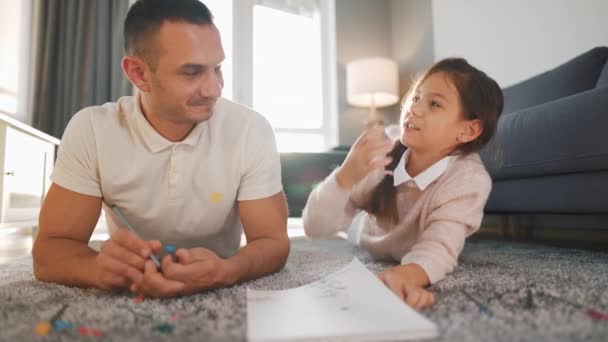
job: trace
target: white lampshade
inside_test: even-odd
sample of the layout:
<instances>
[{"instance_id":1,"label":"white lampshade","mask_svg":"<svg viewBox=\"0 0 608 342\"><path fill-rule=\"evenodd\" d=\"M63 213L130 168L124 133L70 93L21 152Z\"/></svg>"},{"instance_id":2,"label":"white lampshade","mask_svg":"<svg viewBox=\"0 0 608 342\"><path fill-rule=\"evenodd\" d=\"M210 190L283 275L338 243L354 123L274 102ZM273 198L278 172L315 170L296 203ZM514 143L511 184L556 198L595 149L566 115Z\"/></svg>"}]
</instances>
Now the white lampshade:
<instances>
[{"instance_id":1,"label":"white lampshade","mask_svg":"<svg viewBox=\"0 0 608 342\"><path fill-rule=\"evenodd\" d=\"M399 92L398 67L396 63L390 59L377 57L378 58L368 58L356 60L347 64L346 70L347 86L347 100L349 104L359 107L383 107L395 104L399 101Z\"/></svg>"}]
</instances>

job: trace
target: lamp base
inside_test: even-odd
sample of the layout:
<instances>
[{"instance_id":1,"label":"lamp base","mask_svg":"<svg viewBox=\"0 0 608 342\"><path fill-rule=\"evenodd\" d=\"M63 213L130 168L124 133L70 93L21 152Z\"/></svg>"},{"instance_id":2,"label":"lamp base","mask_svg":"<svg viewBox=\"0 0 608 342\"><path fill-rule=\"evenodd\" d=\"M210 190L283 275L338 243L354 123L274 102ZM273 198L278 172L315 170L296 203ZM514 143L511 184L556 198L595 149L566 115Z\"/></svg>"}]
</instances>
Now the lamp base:
<instances>
[{"instance_id":1,"label":"lamp base","mask_svg":"<svg viewBox=\"0 0 608 342\"><path fill-rule=\"evenodd\" d=\"M384 126L384 121L380 117L378 114L373 95L372 94L372 99L371 103L370 110L367 122L365 123L366 129L368 129L375 126Z\"/></svg>"},{"instance_id":2,"label":"lamp base","mask_svg":"<svg viewBox=\"0 0 608 342\"><path fill-rule=\"evenodd\" d=\"M370 119L365 122L365 128L367 129L378 126L385 126L385 122L381 119Z\"/></svg>"}]
</instances>

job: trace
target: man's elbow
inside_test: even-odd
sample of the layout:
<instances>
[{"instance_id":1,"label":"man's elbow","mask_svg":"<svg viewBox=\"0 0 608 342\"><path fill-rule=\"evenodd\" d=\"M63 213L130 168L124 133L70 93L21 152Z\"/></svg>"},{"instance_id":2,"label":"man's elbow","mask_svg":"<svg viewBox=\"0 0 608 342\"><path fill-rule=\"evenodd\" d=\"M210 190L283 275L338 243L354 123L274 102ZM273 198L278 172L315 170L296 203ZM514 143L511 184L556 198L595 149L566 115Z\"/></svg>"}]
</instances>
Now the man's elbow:
<instances>
[{"instance_id":1,"label":"man's elbow","mask_svg":"<svg viewBox=\"0 0 608 342\"><path fill-rule=\"evenodd\" d=\"M39 235L36 239L32 248L33 273L35 278L40 281L49 282L53 282L60 283L59 273L61 272L61 267L55 264L54 257L56 254L57 248L52 245L52 241L44 238Z\"/></svg>"},{"instance_id":2,"label":"man's elbow","mask_svg":"<svg viewBox=\"0 0 608 342\"><path fill-rule=\"evenodd\" d=\"M48 270L49 268L48 264L45 264L44 259L45 259L44 254L39 242L37 241L34 245L32 249L33 269L33 273L36 279L40 281L48 282L52 281L50 275L53 273Z\"/></svg>"},{"instance_id":3,"label":"man's elbow","mask_svg":"<svg viewBox=\"0 0 608 342\"><path fill-rule=\"evenodd\" d=\"M44 266L41 265L35 261L33 263L33 273L36 280L45 282L49 282L51 281L48 275L49 273L50 272L46 272Z\"/></svg>"},{"instance_id":4,"label":"man's elbow","mask_svg":"<svg viewBox=\"0 0 608 342\"><path fill-rule=\"evenodd\" d=\"M290 241L287 235L277 240L277 252L278 258L277 256L278 263L277 261L276 269L273 271L277 272L283 269L286 264L290 251Z\"/></svg>"}]
</instances>

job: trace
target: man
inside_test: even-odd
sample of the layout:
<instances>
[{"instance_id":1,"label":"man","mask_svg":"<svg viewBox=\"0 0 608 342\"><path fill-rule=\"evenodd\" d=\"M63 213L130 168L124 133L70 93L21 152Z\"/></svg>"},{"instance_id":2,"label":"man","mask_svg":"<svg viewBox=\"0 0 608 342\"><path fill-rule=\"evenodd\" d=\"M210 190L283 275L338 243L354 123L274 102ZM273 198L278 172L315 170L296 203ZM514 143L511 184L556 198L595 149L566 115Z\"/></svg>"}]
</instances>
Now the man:
<instances>
[{"instance_id":1,"label":"man","mask_svg":"<svg viewBox=\"0 0 608 342\"><path fill-rule=\"evenodd\" d=\"M139 0L130 9L124 24L125 54L122 63L123 71L138 90L138 94L102 106L85 108L74 116L65 130L52 178L53 182L41 210L39 229L33 250L35 276L40 280L70 285L108 289L128 288L132 291L155 297L182 295L230 285L276 272L284 266L289 250L289 242L286 232L287 209L280 179L280 166L272 129L263 116L220 97L223 84L221 66L224 56L219 34L208 9L198 0ZM88 247L88 242L103 206L112 237L97 252ZM160 253L169 242L177 247L176 256L164 255L159 270L150 259L150 253ZM130 232L108 208L115 204L138 233ZM239 250L241 234L244 230L248 243Z\"/></svg>"}]
</instances>

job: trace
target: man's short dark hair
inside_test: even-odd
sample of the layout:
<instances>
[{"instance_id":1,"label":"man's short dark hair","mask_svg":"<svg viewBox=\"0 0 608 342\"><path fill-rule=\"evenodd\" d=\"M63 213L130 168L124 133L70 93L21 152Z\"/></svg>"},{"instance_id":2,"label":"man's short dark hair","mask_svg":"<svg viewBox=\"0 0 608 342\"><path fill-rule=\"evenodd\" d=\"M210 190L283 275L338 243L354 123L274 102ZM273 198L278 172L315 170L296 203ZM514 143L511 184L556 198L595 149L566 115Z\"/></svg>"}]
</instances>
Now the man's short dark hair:
<instances>
[{"instance_id":1,"label":"man's short dark hair","mask_svg":"<svg viewBox=\"0 0 608 342\"><path fill-rule=\"evenodd\" d=\"M200 1L196 0L137 0L130 8L126 17L123 30L124 38L124 47L125 53L141 57L154 67L157 56L159 55L150 41L159 30L164 21L179 22L184 22L193 24L204 25L213 24L213 17L207 6Z\"/></svg>"}]
</instances>

